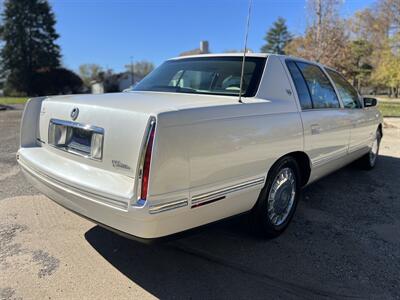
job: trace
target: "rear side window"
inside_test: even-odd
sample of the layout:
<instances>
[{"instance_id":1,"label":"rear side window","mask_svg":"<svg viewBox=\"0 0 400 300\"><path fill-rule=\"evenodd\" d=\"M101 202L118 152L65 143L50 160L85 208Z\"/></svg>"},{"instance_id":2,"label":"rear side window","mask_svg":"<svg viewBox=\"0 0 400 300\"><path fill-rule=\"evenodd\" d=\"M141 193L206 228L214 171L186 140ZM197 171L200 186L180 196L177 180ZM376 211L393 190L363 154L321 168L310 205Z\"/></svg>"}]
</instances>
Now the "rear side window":
<instances>
[{"instance_id":1,"label":"rear side window","mask_svg":"<svg viewBox=\"0 0 400 300\"><path fill-rule=\"evenodd\" d=\"M353 109L354 108L361 108L361 106L357 92L350 83L347 82L341 75L336 72L329 69L326 69L327 72L332 79L338 91L343 102L345 108Z\"/></svg>"},{"instance_id":2,"label":"rear side window","mask_svg":"<svg viewBox=\"0 0 400 300\"><path fill-rule=\"evenodd\" d=\"M297 91L301 107L303 110L312 108L312 103L310 94L308 90L308 88L304 79L300 71L296 65L294 61L287 61L286 63L293 80Z\"/></svg>"},{"instance_id":3,"label":"rear side window","mask_svg":"<svg viewBox=\"0 0 400 300\"><path fill-rule=\"evenodd\" d=\"M301 62L296 62L296 64L299 68L306 82L313 104L313 108L317 109L330 108L339 108L340 106L339 101L332 85L327 77L319 67L315 65Z\"/></svg>"}]
</instances>

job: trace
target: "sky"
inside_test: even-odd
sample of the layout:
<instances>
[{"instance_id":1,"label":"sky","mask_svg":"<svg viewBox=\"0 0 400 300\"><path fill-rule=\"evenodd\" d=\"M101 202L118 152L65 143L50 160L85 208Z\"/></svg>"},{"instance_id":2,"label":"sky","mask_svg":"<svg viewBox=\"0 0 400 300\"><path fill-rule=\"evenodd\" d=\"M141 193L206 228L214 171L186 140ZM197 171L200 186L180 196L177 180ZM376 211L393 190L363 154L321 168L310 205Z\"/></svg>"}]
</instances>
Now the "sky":
<instances>
[{"instance_id":1,"label":"sky","mask_svg":"<svg viewBox=\"0 0 400 300\"><path fill-rule=\"evenodd\" d=\"M243 49L244 34L248 7L248 0L109 0L49 0L57 19L56 29L60 36L57 42L61 46L64 66L77 71L80 64L95 63L118 72L124 70L124 66L130 63L131 57L134 61L143 60L148 60L158 65L168 58L178 56L181 52L197 48L201 40L208 40L211 52L220 52L232 49ZM282 16L286 19L289 30L296 35L302 35L307 24L306 16L307 10L307 0L253 0L252 11L248 41L248 47L257 53L264 43L263 38L267 30L278 17ZM364 8L372 4L375 0L345 0L341 7L341 15L348 18L356 11Z\"/></svg>"}]
</instances>

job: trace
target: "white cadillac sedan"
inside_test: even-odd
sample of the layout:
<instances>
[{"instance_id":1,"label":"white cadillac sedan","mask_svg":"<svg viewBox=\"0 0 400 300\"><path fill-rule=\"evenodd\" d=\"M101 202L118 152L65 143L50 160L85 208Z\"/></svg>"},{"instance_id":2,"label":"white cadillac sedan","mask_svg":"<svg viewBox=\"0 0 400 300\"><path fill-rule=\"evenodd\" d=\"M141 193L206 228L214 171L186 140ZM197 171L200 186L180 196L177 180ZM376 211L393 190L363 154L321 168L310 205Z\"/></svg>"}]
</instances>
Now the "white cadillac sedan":
<instances>
[{"instance_id":1,"label":"white cadillac sedan","mask_svg":"<svg viewBox=\"0 0 400 300\"><path fill-rule=\"evenodd\" d=\"M239 99L243 54L225 54L184 57L168 60L145 78L130 92L115 94L55 96L30 99L23 114L21 129L21 144L16 158L30 182L51 199L68 209L116 232L144 239L159 238L249 211L253 227L267 237L274 237L283 232L293 217L302 187L355 160L368 169L375 167L382 133L382 118L376 107L376 99L360 97L356 90L336 71L316 63L285 56L257 54L248 54L244 67L241 98Z\"/></svg>"}]
</instances>

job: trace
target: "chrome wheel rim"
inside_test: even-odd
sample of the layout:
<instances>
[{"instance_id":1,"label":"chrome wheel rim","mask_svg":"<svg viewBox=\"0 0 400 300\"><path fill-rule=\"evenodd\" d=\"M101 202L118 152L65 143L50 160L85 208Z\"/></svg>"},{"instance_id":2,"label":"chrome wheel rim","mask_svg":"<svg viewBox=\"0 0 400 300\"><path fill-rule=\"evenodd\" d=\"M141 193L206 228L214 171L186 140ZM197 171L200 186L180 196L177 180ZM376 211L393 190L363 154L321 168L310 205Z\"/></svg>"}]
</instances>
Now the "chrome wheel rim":
<instances>
[{"instance_id":1,"label":"chrome wheel rim","mask_svg":"<svg viewBox=\"0 0 400 300\"><path fill-rule=\"evenodd\" d=\"M296 193L296 181L294 173L291 168L284 168L278 173L273 182L268 196L268 216L269 220L274 226L278 226L283 224L287 219L294 204Z\"/></svg>"},{"instance_id":2,"label":"chrome wheel rim","mask_svg":"<svg viewBox=\"0 0 400 300\"><path fill-rule=\"evenodd\" d=\"M374 140L370 151L369 154L370 161L371 165L374 165L378 154L379 144L378 138L378 134L376 134L376 136Z\"/></svg>"}]
</instances>

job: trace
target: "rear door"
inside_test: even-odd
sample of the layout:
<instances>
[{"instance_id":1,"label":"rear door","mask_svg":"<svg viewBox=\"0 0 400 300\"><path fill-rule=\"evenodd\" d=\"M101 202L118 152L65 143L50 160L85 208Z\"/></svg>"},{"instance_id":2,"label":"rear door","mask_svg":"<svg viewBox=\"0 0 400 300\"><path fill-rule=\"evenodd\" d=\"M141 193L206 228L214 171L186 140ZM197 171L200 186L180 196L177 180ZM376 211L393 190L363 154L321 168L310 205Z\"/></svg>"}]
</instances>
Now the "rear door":
<instances>
[{"instance_id":1,"label":"rear door","mask_svg":"<svg viewBox=\"0 0 400 300\"><path fill-rule=\"evenodd\" d=\"M304 148L310 157L313 167L318 167L334 160L339 159L347 155L347 151L350 134L350 119L341 107L341 104L330 81L321 68L317 65L300 61L286 60L286 64L296 89L301 109L301 117L303 122L304 132Z\"/></svg>"},{"instance_id":2,"label":"rear door","mask_svg":"<svg viewBox=\"0 0 400 300\"><path fill-rule=\"evenodd\" d=\"M376 122L371 122L371 118L368 117L368 111L364 110L357 91L337 72L326 68L327 73L331 78L342 101L346 112L351 121L351 126L349 146L349 152L353 152L365 148L369 146L376 129L370 126Z\"/></svg>"}]
</instances>

